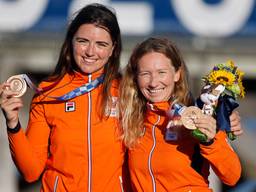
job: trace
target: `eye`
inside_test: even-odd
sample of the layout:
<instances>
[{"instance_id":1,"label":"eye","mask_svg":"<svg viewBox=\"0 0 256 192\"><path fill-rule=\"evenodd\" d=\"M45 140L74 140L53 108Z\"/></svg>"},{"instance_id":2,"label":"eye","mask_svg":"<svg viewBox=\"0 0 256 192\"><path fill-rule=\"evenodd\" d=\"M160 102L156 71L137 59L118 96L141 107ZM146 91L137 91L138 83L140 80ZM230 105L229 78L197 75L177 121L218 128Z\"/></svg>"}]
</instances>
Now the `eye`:
<instances>
[{"instance_id":1,"label":"eye","mask_svg":"<svg viewBox=\"0 0 256 192\"><path fill-rule=\"evenodd\" d=\"M82 43L87 41L81 39L76 42Z\"/></svg>"},{"instance_id":2,"label":"eye","mask_svg":"<svg viewBox=\"0 0 256 192\"><path fill-rule=\"evenodd\" d=\"M100 47L108 47L108 44L103 42L100 42L96 44Z\"/></svg>"},{"instance_id":3,"label":"eye","mask_svg":"<svg viewBox=\"0 0 256 192\"><path fill-rule=\"evenodd\" d=\"M158 72L160 76L161 74L162 76L167 74L167 71L165 70L161 70Z\"/></svg>"},{"instance_id":4,"label":"eye","mask_svg":"<svg viewBox=\"0 0 256 192\"><path fill-rule=\"evenodd\" d=\"M101 49L107 49L111 47L113 45L111 43L103 41L98 41L97 43L96 41L96 46Z\"/></svg>"},{"instance_id":5,"label":"eye","mask_svg":"<svg viewBox=\"0 0 256 192\"><path fill-rule=\"evenodd\" d=\"M88 43L88 40L82 38L78 38L77 37L76 42L80 44L84 44Z\"/></svg>"},{"instance_id":6,"label":"eye","mask_svg":"<svg viewBox=\"0 0 256 192\"><path fill-rule=\"evenodd\" d=\"M144 77L149 75L149 72L139 72L139 74L138 75L142 77Z\"/></svg>"}]
</instances>

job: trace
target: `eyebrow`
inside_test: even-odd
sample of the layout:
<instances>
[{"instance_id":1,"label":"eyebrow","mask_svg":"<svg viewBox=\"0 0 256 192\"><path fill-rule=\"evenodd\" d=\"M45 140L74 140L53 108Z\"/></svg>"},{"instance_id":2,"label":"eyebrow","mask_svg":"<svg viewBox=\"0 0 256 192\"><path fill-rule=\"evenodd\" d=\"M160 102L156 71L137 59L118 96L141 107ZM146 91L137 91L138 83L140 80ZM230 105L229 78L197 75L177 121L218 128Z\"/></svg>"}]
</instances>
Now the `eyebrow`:
<instances>
[{"instance_id":1,"label":"eyebrow","mask_svg":"<svg viewBox=\"0 0 256 192\"><path fill-rule=\"evenodd\" d=\"M112 45L112 42L102 41L96 41L96 43L102 43L108 45ZM90 41L86 38L82 37L75 37L75 40L87 40Z\"/></svg>"},{"instance_id":2,"label":"eyebrow","mask_svg":"<svg viewBox=\"0 0 256 192\"><path fill-rule=\"evenodd\" d=\"M156 71L168 71L169 69L170 68L166 68L162 69L156 69ZM138 69L138 72L140 72L151 71L149 70L141 69L143 70Z\"/></svg>"}]
</instances>

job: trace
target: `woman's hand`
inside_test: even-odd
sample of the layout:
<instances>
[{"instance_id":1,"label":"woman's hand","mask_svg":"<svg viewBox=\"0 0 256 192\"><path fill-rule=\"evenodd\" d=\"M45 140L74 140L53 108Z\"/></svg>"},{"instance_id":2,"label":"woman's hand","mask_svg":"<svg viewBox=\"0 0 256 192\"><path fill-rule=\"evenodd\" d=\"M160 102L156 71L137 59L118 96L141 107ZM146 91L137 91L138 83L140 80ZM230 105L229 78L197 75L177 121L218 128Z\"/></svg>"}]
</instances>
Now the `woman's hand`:
<instances>
[{"instance_id":1,"label":"woman's hand","mask_svg":"<svg viewBox=\"0 0 256 192\"><path fill-rule=\"evenodd\" d=\"M216 120L213 117L209 115L203 114L203 115L196 119L194 119L194 122L197 128L203 133L207 136L207 138L206 142L208 142L212 141L212 138L213 140L216 134L217 130Z\"/></svg>"},{"instance_id":2,"label":"woman's hand","mask_svg":"<svg viewBox=\"0 0 256 192\"><path fill-rule=\"evenodd\" d=\"M21 99L16 97L13 96L15 96L13 92L12 92L8 89L9 85L8 83L2 83L4 84L0 84L0 105L2 109L6 119L7 126L10 128L15 128L18 123L19 119L18 116L18 112L21 107L23 107L23 103Z\"/></svg>"},{"instance_id":3,"label":"woman's hand","mask_svg":"<svg viewBox=\"0 0 256 192\"><path fill-rule=\"evenodd\" d=\"M230 116L230 118L229 116L230 120L231 132L236 136L238 136L242 134L243 132L243 131L240 120L240 116L238 111L234 110Z\"/></svg>"},{"instance_id":4,"label":"woman's hand","mask_svg":"<svg viewBox=\"0 0 256 192\"><path fill-rule=\"evenodd\" d=\"M0 84L0 96L1 96L4 89L4 84Z\"/></svg>"}]
</instances>

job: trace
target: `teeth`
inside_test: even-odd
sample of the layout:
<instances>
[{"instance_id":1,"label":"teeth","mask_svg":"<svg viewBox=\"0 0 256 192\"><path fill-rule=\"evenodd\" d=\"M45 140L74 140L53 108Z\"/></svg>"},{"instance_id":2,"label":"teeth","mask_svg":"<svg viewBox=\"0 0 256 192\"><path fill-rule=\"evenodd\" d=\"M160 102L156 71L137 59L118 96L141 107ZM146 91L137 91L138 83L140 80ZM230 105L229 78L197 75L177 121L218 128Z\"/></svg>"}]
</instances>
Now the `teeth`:
<instances>
[{"instance_id":1,"label":"teeth","mask_svg":"<svg viewBox=\"0 0 256 192\"><path fill-rule=\"evenodd\" d=\"M88 63L93 63L97 61L97 59L96 58L92 58L82 57L83 58L83 62Z\"/></svg>"},{"instance_id":2,"label":"teeth","mask_svg":"<svg viewBox=\"0 0 256 192\"><path fill-rule=\"evenodd\" d=\"M157 93L162 91L164 89L162 88L160 89L149 90L151 94L152 93Z\"/></svg>"},{"instance_id":3,"label":"teeth","mask_svg":"<svg viewBox=\"0 0 256 192\"><path fill-rule=\"evenodd\" d=\"M96 61L96 59L87 59L89 58L83 60L88 63L92 63Z\"/></svg>"}]
</instances>

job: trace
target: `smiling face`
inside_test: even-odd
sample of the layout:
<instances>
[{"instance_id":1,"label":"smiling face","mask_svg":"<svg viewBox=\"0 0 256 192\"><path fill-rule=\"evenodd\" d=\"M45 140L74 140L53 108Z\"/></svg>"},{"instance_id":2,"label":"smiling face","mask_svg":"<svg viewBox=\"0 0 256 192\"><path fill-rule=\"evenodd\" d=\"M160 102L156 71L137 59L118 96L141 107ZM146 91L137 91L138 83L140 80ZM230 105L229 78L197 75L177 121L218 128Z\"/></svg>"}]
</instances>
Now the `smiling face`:
<instances>
[{"instance_id":1,"label":"smiling face","mask_svg":"<svg viewBox=\"0 0 256 192\"><path fill-rule=\"evenodd\" d=\"M139 88L142 93L147 100L151 102L160 102L169 100L173 93L175 82L179 81L180 75L180 71L175 71L175 70L170 59L161 53L155 52L150 52L141 57L138 62L138 70L137 79Z\"/></svg>"},{"instance_id":2,"label":"smiling face","mask_svg":"<svg viewBox=\"0 0 256 192\"><path fill-rule=\"evenodd\" d=\"M75 34L73 40L73 53L74 59L80 71L87 74L95 73L94 72L98 71L103 68L108 61L112 54L114 46L110 35L108 31L104 29L93 24L84 24L79 27L79 28Z\"/></svg>"}]
</instances>

